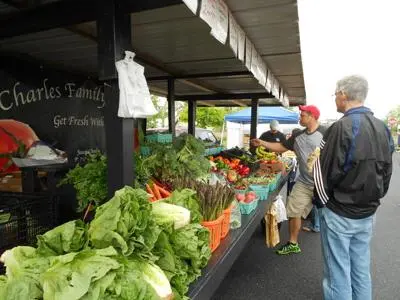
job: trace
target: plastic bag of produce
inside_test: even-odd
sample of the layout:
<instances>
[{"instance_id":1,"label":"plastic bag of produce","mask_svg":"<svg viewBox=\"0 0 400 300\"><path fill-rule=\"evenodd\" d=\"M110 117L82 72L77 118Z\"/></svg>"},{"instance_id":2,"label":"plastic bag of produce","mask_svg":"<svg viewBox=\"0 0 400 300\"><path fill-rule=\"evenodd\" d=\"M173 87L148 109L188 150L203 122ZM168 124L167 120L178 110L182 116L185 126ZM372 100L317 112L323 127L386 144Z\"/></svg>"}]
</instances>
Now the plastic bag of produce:
<instances>
[{"instance_id":1,"label":"plastic bag of produce","mask_svg":"<svg viewBox=\"0 0 400 300\"><path fill-rule=\"evenodd\" d=\"M270 248L276 246L280 241L278 224L277 219L277 212L275 203L272 203L265 216L264 215L266 230L266 246Z\"/></svg>"},{"instance_id":2,"label":"plastic bag of produce","mask_svg":"<svg viewBox=\"0 0 400 300\"><path fill-rule=\"evenodd\" d=\"M232 203L232 208L230 220L230 228L232 229L236 229L241 227L241 215L239 203L235 200Z\"/></svg>"},{"instance_id":3,"label":"plastic bag of produce","mask_svg":"<svg viewBox=\"0 0 400 300\"><path fill-rule=\"evenodd\" d=\"M277 217L277 223L280 223L287 220L287 216L285 204L284 204L282 195L278 194L280 195L276 196L274 204L275 204L277 213L276 219Z\"/></svg>"},{"instance_id":4,"label":"plastic bag of produce","mask_svg":"<svg viewBox=\"0 0 400 300\"><path fill-rule=\"evenodd\" d=\"M216 185L218 183L225 183L225 179L224 181L222 181L223 177L218 177L218 175L214 173L211 173L210 177L208 181L209 184L212 185Z\"/></svg>"},{"instance_id":5,"label":"plastic bag of produce","mask_svg":"<svg viewBox=\"0 0 400 300\"><path fill-rule=\"evenodd\" d=\"M316 161L319 158L320 154L320 149L321 148L317 147L316 148L309 156L307 160L307 169L308 171L312 176L313 172L313 168Z\"/></svg>"}]
</instances>

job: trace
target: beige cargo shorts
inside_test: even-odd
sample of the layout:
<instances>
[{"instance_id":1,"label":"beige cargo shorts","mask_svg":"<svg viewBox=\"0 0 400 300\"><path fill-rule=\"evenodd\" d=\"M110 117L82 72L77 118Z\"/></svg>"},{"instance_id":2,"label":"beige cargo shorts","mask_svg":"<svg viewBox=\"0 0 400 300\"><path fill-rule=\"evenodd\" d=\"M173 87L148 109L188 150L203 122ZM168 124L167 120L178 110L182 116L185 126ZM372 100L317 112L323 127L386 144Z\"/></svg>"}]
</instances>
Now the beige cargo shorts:
<instances>
[{"instance_id":1,"label":"beige cargo shorts","mask_svg":"<svg viewBox=\"0 0 400 300\"><path fill-rule=\"evenodd\" d=\"M296 182L288 198L286 207L287 213L288 218L302 218L300 217L306 218L311 211L313 206L312 201L314 187L300 182Z\"/></svg>"}]
</instances>

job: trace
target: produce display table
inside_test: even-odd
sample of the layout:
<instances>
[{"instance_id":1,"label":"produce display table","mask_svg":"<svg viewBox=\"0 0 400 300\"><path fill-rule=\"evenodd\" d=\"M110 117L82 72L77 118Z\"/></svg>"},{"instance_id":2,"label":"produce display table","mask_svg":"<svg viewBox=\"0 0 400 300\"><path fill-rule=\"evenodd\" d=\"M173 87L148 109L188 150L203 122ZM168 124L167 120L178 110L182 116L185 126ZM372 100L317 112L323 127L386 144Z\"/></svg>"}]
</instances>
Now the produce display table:
<instances>
[{"instance_id":1,"label":"produce display table","mask_svg":"<svg viewBox=\"0 0 400 300\"><path fill-rule=\"evenodd\" d=\"M270 194L267 200L259 202L257 209L249 215L242 215L241 223L241 227L230 231L228 235L222 240L220 245L213 254L207 266L203 271L201 277L191 285L188 296L193 300L199 300L210 299L221 283L237 258L241 253L263 218L272 200L277 196L284 185L287 184L290 172L286 176L282 176L276 190Z\"/></svg>"}]
</instances>

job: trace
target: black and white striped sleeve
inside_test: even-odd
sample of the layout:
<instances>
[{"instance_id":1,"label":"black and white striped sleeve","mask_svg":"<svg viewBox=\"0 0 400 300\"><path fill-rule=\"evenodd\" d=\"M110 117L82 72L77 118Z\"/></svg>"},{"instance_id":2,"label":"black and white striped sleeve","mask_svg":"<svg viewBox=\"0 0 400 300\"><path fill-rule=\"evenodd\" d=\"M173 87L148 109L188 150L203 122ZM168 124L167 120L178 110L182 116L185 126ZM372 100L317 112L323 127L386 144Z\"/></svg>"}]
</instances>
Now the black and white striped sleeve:
<instances>
[{"instance_id":1,"label":"black and white striped sleeve","mask_svg":"<svg viewBox=\"0 0 400 300\"><path fill-rule=\"evenodd\" d=\"M316 160L314 164L313 171L315 190L315 191L321 204L324 205L328 202L329 198L327 191L325 187L321 168L320 155ZM322 153L325 143L324 139L322 139L319 148L320 146L320 150Z\"/></svg>"},{"instance_id":2,"label":"black and white striped sleeve","mask_svg":"<svg viewBox=\"0 0 400 300\"><path fill-rule=\"evenodd\" d=\"M332 195L334 186L339 183L345 173L344 168L346 154L348 147L346 138L344 138L345 134L342 130L341 124L338 121L329 128L320 143L320 156L315 162L313 170L314 184L315 185L314 196L319 200L320 204L325 205L329 200Z\"/></svg>"}]
</instances>

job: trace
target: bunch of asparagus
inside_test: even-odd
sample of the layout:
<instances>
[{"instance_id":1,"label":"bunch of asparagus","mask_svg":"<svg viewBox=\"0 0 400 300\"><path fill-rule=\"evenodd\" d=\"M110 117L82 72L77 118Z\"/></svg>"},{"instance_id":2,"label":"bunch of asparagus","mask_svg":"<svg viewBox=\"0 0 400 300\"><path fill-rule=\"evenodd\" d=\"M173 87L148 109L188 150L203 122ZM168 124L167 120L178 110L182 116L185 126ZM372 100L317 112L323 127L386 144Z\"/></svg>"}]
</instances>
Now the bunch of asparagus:
<instances>
[{"instance_id":1,"label":"bunch of asparagus","mask_svg":"<svg viewBox=\"0 0 400 300\"><path fill-rule=\"evenodd\" d=\"M227 209L231 204L234 199L234 189L227 185L224 185L218 182L214 185L202 181L198 181L188 178L179 178L174 179L172 184L174 188L180 190L185 188L189 188L194 190L197 194L200 206L204 221L212 221L217 219L223 212L223 210Z\"/></svg>"}]
</instances>

